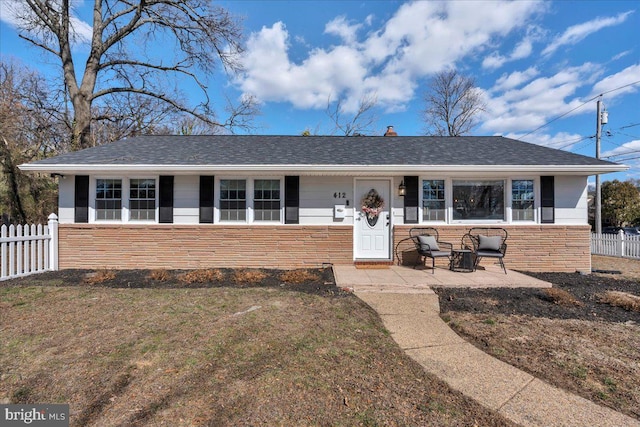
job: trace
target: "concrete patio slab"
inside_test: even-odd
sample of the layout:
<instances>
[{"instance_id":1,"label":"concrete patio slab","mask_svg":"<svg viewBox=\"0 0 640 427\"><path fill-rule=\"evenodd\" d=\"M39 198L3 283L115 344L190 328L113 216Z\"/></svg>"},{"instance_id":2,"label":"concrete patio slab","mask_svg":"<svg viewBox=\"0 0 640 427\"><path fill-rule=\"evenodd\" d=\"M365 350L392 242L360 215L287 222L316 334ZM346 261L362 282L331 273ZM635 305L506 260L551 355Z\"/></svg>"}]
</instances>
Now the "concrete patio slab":
<instances>
[{"instance_id":1,"label":"concrete patio slab","mask_svg":"<svg viewBox=\"0 0 640 427\"><path fill-rule=\"evenodd\" d=\"M387 269L359 269L354 266L347 266L339 265L333 267L337 283L342 287L349 288L356 292L432 293L431 287L467 287L476 288L499 287L538 287L543 288L552 287L550 283L510 270L507 275L497 266L489 265L485 268L469 273L454 272L444 268L437 268L432 275L431 269L417 269L401 266L391 266Z\"/></svg>"}]
</instances>

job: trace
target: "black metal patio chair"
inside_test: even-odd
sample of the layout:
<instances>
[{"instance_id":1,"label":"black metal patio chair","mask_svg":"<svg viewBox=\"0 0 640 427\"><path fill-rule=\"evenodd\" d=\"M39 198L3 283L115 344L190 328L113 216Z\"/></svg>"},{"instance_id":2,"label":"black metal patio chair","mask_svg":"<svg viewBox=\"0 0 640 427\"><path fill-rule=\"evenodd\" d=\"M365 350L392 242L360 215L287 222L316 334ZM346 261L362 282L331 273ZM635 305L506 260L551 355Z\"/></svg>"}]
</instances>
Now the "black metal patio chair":
<instances>
[{"instance_id":1,"label":"black metal patio chair","mask_svg":"<svg viewBox=\"0 0 640 427\"><path fill-rule=\"evenodd\" d=\"M432 227L416 227L409 230L410 237L414 244L419 257L417 263L413 266L415 267L420 264L426 265L426 258L432 258L432 274L434 274L435 268L435 258L447 258L450 262L453 245L448 242L439 241L438 231Z\"/></svg>"},{"instance_id":2,"label":"black metal patio chair","mask_svg":"<svg viewBox=\"0 0 640 427\"><path fill-rule=\"evenodd\" d=\"M463 248L472 250L475 258L474 265L474 270L476 270L481 259L484 258L493 258L497 259L505 274L508 274L504 262L504 257L506 256L508 232L504 228L490 227L473 227L462 237L462 246Z\"/></svg>"}]
</instances>

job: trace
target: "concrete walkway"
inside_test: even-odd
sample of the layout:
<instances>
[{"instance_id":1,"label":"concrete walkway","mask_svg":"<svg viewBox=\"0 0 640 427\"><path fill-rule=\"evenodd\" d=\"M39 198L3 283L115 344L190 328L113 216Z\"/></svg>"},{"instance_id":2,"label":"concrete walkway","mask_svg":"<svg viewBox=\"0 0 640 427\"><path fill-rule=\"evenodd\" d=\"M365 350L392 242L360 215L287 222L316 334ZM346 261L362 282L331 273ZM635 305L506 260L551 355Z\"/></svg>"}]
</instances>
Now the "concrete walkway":
<instances>
[{"instance_id":1,"label":"concrete walkway","mask_svg":"<svg viewBox=\"0 0 640 427\"><path fill-rule=\"evenodd\" d=\"M451 387L522 426L640 426L639 421L552 386L510 365L488 355L460 337L440 318L438 297L427 285L432 276L430 271L408 271L399 266L386 270L359 270L349 267L334 267L338 287L354 287L357 296L378 312L385 326L391 333L393 338L408 355L422 365L424 369L448 383ZM457 273L461 283L472 283L470 274ZM386 284L396 291L390 291L378 283ZM508 276L515 278L517 273L509 271ZM441 275L442 271L436 270L435 276ZM550 286L545 281L537 285Z\"/></svg>"}]
</instances>

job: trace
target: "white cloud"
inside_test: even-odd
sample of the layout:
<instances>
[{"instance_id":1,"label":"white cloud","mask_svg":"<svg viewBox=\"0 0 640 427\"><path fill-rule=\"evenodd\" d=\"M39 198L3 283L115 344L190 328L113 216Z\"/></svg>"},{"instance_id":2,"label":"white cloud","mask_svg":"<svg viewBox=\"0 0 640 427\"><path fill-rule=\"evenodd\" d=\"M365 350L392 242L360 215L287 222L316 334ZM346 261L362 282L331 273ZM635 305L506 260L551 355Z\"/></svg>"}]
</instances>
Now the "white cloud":
<instances>
[{"instance_id":1,"label":"white cloud","mask_svg":"<svg viewBox=\"0 0 640 427\"><path fill-rule=\"evenodd\" d=\"M626 156L633 157L633 155L640 157L640 140L633 140L622 145L612 150L605 152L601 153L601 158L607 159L611 157L617 157ZM619 160L613 159L614 162Z\"/></svg>"},{"instance_id":2,"label":"white cloud","mask_svg":"<svg viewBox=\"0 0 640 427\"><path fill-rule=\"evenodd\" d=\"M531 79L539 73L535 68L531 68L521 73L513 73L502 77L497 81L495 86L488 91L486 119L480 127L484 130L490 132L521 132L533 130L547 123L550 119L580 106L584 101L575 94L579 89L592 83L601 73L600 67L591 63L587 63L577 67L569 67L551 76ZM579 110L572 114L580 114Z\"/></svg>"},{"instance_id":3,"label":"white cloud","mask_svg":"<svg viewBox=\"0 0 640 427\"><path fill-rule=\"evenodd\" d=\"M375 15L369 14L365 19L365 23L367 26L371 26L373 22L374 16Z\"/></svg>"},{"instance_id":4,"label":"white cloud","mask_svg":"<svg viewBox=\"0 0 640 427\"><path fill-rule=\"evenodd\" d=\"M482 67L486 69L496 69L502 67L505 63L529 57L533 50L533 39L527 36L519 43L515 47L509 56L503 56L496 52L492 53L483 60Z\"/></svg>"},{"instance_id":5,"label":"white cloud","mask_svg":"<svg viewBox=\"0 0 640 427\"><path fill-rule=\"evenodd\" d=\"M626 11L628 12L621 13L614 17L599 17L593 20L567 28L563 34L557 37L542 51L542 55L550 55L562 46L576 44L588 36L604 28L617 25L622 24L633 11Z\"/></svg>"},{"instance_id":6,"label":"white cloud","mask_svg":"<svg viewBox=\"0 0 640 427\"><path fill-rule=\"evenodd\" d=\"M626 93L632 93L640 90L640 67L640 63L628 67L617 73L606 77L595 84L592 91L593 96L611 91L618 88L622 88L622 89L611 92L607 94L607 98L611 99L622 95ZM623 86L628 86L623 88Z\"/></svg>"},{"instance_id":7,"label":"white cloud","mask_svg":"<svg viewBox=\"0 0 640 427\"><path fill-rule=\"evenodd\" d=\"M485 57L482 63L482 67L486 69L496 69L502 67L508 60L508 58L499 54L498 52L492 52L489 56Z\"/></svg>"},{"instance_id":8,"label":"white cloud","mask_svg":"<svg viewBox=\"0 0 640 427\"><path fill-rule=\"evenodd\" d=\"M622 52L621 52L611 58L611 61L615 61L622 58L626 56L632 52L631 50L627 50Z\"/></svg>"},{"instance_id":9,"label":"white cloud","mask_svg":"<svg viewBox=\"0 0 640 427\"><path fill-rule=\"evenodd\" d=\"M288 43L289 35L283 23L279 22L268 28L263 27L260 32L252 34L247 43L247 53L244 58L245 72L240 83L246 93L254 94L262 101L287 101L299 108L325 108L329 98L335 99L336 94L356 86L364 80L366 71L363 67L359 52L347 46L338 46L330 50L316 49L310 52L310 56L298 65L290 62L288 55L289 44Z\"/></svg>"},{"instance_id":10,"label":"white cloud","mask_svg":"<svg viewBox=\"0 0 640 427\"><path fill-rule=\"evenodd\" d=\"M575 146L584 142L585 138L578 134L564 132L560 132L554 135L551 135L543 133L534 133L530 134L516 133L510 133L504 136L511 138L516 139L552 148L561 149L571 151Z\"/></svg>"},{"instance_id":11,"label":"white cloud","mask_svg":"<svg viewBox=\"0 0 640 427\"><path fill-rule=\"evenodd\" d=\"M517 138L548 123L555 118L565 113L571 116L582 114L593 114L593 109L581 108L586 100L591 99L595 95L630 84L628 87L608 93L606 99L611 100L624 94L640 90L640 83L631 84L640 81L640 64L633 65L617 73L601 78L603 71L602 65L586 63L580 66L566 68L553 75L541 77L538 68L531 67L524 71L504 74L498 79L493 87L484 92L487 107L480 130L490 133L507 133ZM573 148L570 135L560 133L552 137L537 132L527 136L524 140L554 147L568 149ZM588 91L592 93L586 96L578 95Z\"/></svg>"},{"instance_id":12,"label":"white cloud","mask_svg":"<svg viewBox=\"0 0 640 427\"><path fill-rule=\"evenodd\" d=\"M351 24L347 21L345 16L339 16L326 24L325 29L325 33L335 35L340 37L346 44L351 45L356 41L357 37L357 32L362 26L362 24Z\"/></svg>"},{"instance_id":13,"label":"white cloud","mask_svg":"<svg viewBox=\"0 0 640 427\"><path fill-rule=\"evenodd\" d=\"M252 94L262 101L289 102L299 108L324 108L328 97L346 97L345 107L354 108L363 94L373 93L377 94L378 105L389 110L402 110L413 97L420 79L448 67L472 53L483 50L485 45L495 37L502 37L517 28L523 27L530 16L545 7L542 2L416 2L403 4L383 26L358 39L362 24L354 24L341 15L326 24L325 33L341 37L342 45L312 49L303 61L293 62L290 57L289 34L284 24L280 22L250 35L244 60L245 72L236 82L243 92ZM532 47L524 42L514 50L516 56L526 56ZM373 18L370 14L365 21L366 26L372 24Z\"/></svg>"},{"instance_id":14,"label":"white cloud","mask_svg":"<svg viewBox=\"0 0 640 427\"><path fill-rule=\"evenodd\" d=\"M2 3L0 10L0 20L17 29L22 29L32 26L26 24L33 19L37 19L23 0L0 0ZM74 44L82 44L89 43L92 38L92 26L78 18L72 10L70 20L71 31ZM79 6L83 2L71 1L72 8ZM41 37L43 34L37 34L36 37Z\"/></svg>"},{"instance_id":15,"label":"white cloud","mask_svg":"<svg viewBox=\"0 0 640 427\"><path fill-rule=\"evenodd\" d=\"M93 30L92 26L74 16L73 15L70 19L71 30L75 37L74 41L78 43L90 43L92 39L93 34Z\"/></svg>"},{"instance_id":16,"label":"white cloud","mask_svg":"<svg viewBox=\"0 0 640 427\"><path fill-rule=\"evenodd\" d=\"M509 74L503 74L496 82L491 91L500 91L505 90L512 89L524 83L529 81L535 77L541 72L535 67L531 67L524 71L516 71Z\"/></svg>"}]
</instances>

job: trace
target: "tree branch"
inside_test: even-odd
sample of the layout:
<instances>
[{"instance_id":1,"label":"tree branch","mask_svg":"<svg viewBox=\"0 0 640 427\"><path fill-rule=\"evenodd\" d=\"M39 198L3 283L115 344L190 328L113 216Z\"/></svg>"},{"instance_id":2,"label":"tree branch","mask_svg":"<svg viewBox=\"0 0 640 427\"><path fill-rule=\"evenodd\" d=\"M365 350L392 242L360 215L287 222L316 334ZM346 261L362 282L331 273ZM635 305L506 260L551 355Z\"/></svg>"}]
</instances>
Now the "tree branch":
<instances>
[{"instance_id":1,"label":"tree branch","mask_svg":"<svg viewBox=\"0 0 640 427\"><path fill-rule=\"evenodd\" d=\"M211 119L205 115L199 113L193 109L190 109L179 103L173 99L151 91L143 89L130 87L112 87L110 88L104 89L94 94L94 99L110 94L127 93L133 93L143 95L160 100L170 105L178 111L187 113L209 124L223 127L223 125Z\"/></svg>"},{"instance_id":2,"label":"tree branch","mask_svg":"<svg viewBox=\"0 0 640 427\"><path fill-rule=\"evenodd\" d=\"M18 37L21 38L26 41L49 52L58 57L60 57L60 56L59 52L54 50L48 46L31 38L26 36L23 34L18 34Z\"/></svg>"}]
</instances>

